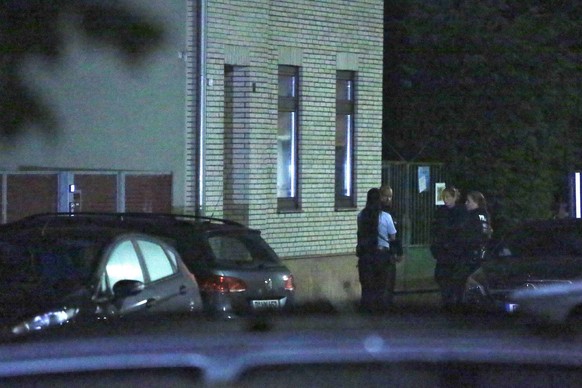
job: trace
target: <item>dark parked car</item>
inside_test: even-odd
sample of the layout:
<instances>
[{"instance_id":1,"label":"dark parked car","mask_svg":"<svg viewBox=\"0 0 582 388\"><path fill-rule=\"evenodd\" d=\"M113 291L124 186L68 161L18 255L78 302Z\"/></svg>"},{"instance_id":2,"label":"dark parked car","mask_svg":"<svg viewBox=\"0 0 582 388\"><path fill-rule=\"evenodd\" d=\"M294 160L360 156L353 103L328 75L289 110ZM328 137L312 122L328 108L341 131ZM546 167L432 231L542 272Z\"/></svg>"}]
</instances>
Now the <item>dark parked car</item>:
<instances>
[{"instance_id":1,"label":"dark parked car","mask_svg":"<svg viewBox=\"0 0 582 388\"><path fill-rule=\"evenodd\" d=\"M62 225L106 225L110 227L123 227L139 232L149 233L164 237L166 241L175 247L189 269L196 277L199 284L205 310L209 314L226 318L269 311L288 311L293 307L295 288L293 276L274 251L261 236L260 232L233 221L208 217L168 214L136 213L57 213L55 214L41 214L24 218L3 228L35 227L48 229Z\"/></svg>"},{"instance_id":2,"label":"dark parked car","mask_svg":"<svg viewBox=\"0 0 582 388\"><path fill-rule=\"evenodd\" d=\"M539 290L549 286L566 285L582 278L582 220L576 219L528 221L518 226L499 242L493 244L483 265L467 279L465 301L469 306L510 312L519 311L519 303L511 297L517 290Z\"/></svg>"},{"instance_id":3,"label":"dark parked car","mask_svg":"<svg viewBox=\"0 0 582 388\"><path fill-rule=\"evenodd\" d=\"M519 312L544 323L557 323L561 324L566 323L570 320L574 324L582 322L582 280L578 280L570 283L560 283L535 289L530 288L517 290L511 294L510 298L519 306Z\"/></svg>"},{"instance_id":4,"label":"dark parked car","mask_svg":"<svg viewBox=\"0 0 582 388\"><path fill-rule=\"evenodd\" d=\"M189 272L176 251L170 245L155 237L122 229L84 225L72 227L64 226L42 229L5 230L0 237L0 315L4 329L10 330L14 334L23 334L74 321L105 319L130 315L167 313L174 312L188 313L203 309L198 286L193 274Z\"/></svg>"}]
</instances>

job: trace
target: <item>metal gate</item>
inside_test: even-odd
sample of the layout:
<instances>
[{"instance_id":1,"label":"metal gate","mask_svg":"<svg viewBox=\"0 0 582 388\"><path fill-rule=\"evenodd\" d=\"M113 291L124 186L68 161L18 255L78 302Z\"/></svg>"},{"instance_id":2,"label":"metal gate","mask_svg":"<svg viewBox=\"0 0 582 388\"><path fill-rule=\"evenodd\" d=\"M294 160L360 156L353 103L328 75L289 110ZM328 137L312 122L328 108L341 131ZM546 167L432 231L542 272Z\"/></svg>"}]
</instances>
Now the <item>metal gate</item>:
<instances>
[{"instance_id":1,"label":"metal gate","mask_svg":"<svg viewBox=\"0 0 582 388\"><path fill-rule=\"evenodd\" d=\"M418 163L385 161L382 167L382 183L391 185L394 192L392 215L397 223L398 232L402 239L403 245L408 247L415 246L429 246L431 237L431 226L441 190L445 187L447 180L446 172L442 163Z\"/></svg>"}]
</instances>

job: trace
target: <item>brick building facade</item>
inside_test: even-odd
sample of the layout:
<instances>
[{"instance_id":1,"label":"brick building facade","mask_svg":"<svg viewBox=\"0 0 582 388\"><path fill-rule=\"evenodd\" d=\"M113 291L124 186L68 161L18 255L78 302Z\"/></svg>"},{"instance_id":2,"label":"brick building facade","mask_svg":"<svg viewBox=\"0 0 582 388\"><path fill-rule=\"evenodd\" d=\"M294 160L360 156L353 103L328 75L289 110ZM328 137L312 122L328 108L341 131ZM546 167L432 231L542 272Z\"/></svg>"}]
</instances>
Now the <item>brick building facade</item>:
<instances>
[{"instance_id":1,"label":"brick building facade","mask_svg":"<svg viewBox=\"0 0 582 388\"><path fill-rule=\"evenodd\" d=\"M244 3L212 0L207 2L207 125L206 129L205 212L216 214L220 213L263 230L264 235L280 255L287 257L342 254L353 251L355 244L355 221L357 210L363 206L367 189L379 185L381 178L382 64L383 56L383 1L347 1L339 0L317 1L248 1ZM278 77L281 65L298 69L299 95L297 150L298 156L298 203L294 209L280 208L277 192ZM336 201L336 90L338 74L343 70L354 75L355 92L353 160L353 203L341 206Z\"/></svg>"},{"instance_id":2,"label":"brick building facade","mask_svg":"<svg viewBox=\"0 0 582 388\"><path fill-rule=\"evenodd\" d=\"M165 43L137 70L129 72L113 52L101 49L87 49L84 40L73 33L68 36L68 46L60 69L49 71L33 61L28 68L30 83L39 90L60 117L60 138L45 143L31 130L16 144L0 145L0 170L4 171L2 208L5 220L15 204L31 204L8 191L23 171L55 169L55 174L73 174L83 188L84 210L105 210L113 197L126 211L133 200L137 210L166 210L193 213L232 218L260 230L280 256L288 258L350 254L355 247L356 212L364 205L366 191L381 182L383 11L383 0L247 0L176 0L158 1L124 0L166 26ZM58 204L67 188L48 179L34 178L44 188L57 186L57 192L47 191L46 201ZM121 182L110 171L141 171L145 174ZM162 184L147 179L148 174L163 176ZM53 211L31 205L29 211Z\"/></svg>"}]
</instances>

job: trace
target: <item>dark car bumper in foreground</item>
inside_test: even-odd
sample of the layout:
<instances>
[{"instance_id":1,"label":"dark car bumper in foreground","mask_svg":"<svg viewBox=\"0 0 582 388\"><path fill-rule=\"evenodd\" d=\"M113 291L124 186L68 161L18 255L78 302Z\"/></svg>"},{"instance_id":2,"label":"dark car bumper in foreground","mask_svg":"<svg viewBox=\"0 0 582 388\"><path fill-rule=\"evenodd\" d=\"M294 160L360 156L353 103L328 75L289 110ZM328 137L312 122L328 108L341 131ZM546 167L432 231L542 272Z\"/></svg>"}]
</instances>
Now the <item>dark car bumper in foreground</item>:
<instances>
[{"instance_id":1,"label":"dark car bumper in foreground","mask_svg":"<svg viewBox=\"0 0 582 388\"><path fill-rule=\"evenodd\" d=\"M282 384L297 386L354 386L379 387L391 382L401 386L557 386L576 387L582 379L582 337L575 335L564 337L539 335L527 327L521 327L505 319L474 320L475 325L468 328L467 317L440 319L432 314L377 317L347 316L324 316L272 317L264 321L260 331L250 330L258 326L247 320L215 322L190 318L116 322L96 328L84 327L24 342L0 344L0 380L12 386L30 386L41 381L48 386L90 386L97 382L103 386L236 386L278 386Z\"/></svg>"}]
</instances>

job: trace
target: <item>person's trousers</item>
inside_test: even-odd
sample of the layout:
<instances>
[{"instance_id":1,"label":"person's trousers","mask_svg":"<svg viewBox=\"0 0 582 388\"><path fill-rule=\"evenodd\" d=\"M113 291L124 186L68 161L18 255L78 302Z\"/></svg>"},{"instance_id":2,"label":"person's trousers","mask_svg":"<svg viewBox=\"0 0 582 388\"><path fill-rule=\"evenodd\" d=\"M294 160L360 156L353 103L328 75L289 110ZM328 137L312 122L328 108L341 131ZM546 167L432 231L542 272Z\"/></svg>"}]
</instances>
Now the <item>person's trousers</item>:
<instances>
[{"instance_id":1,"label":"person's trousers","mask_svg":"<svg viewBox=\"0 0 582 388\"><path fill-rule=\"evenodd\" d=\"M385 307L390 308L393 304L394 295L396 280L396 264L390 260L389 262L385 263L386 269L386 285L384 295L384 303Z\"/></svg>"},{"instance_id":2,"label":"person's trousers","mask_svg":"<svg viewBox=\"0 0 582 388\"><path fill-rule=\"evenodd\" d=\"M361 286L361 299L360 308L365 312L382 312L389 308L393 301L396 272L395 264L376 254L367 254L359 258L358 265L359 278Z\"/></svg>"},{"instance_id":3,"label":"person's trousers","mask_svg":"<svg viewBox=\"0 0 582 388\"><path fill-rule=\"evenodd\" d=\"M457 306L460 302L458 294L459 290L458 289L459 282L455 278L456 271L457 271L455 263L438 261L435 267L434 278L440 289L441 295L442 306L446 308Z\"/></svg>"}]
</instances>

